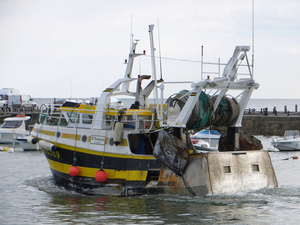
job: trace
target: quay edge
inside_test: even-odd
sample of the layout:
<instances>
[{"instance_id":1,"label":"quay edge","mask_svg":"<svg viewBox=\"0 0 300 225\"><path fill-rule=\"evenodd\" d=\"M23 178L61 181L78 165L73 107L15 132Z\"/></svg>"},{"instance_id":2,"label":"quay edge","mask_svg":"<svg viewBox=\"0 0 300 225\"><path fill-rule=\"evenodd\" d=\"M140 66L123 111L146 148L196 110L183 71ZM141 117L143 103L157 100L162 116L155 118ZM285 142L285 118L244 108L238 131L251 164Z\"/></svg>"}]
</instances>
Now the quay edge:
<instances>
[{"instance_id":1,"label":"quay edge","mask_svg":"<svg viewBox=\"0 0 300 225\"><path fill-rule=\"evenodd\" d=\"M261 115L245 115L244 114L242 123L243 129L244 130L252 134L253 135L276 136L283 136L286 129L287 130L300 130L300 116L298 115L289 115L291 116L283 115L277 115L279 116L271 115L267 116Z\"/></svg>"},{"instance_id":2,"label":"quay edge","mask_svg":"<svg viewBox=\"0 0 300 225\"><path fill-rule=\"evenodd\" d=\"M287 130L300 130L300 115L292 115L288 116L283 114L276 116L269 114L269 116L259 115L252 115L244 114L242 122L242 129L245 131L254 135L275 136L283 136L286 129ZM35 110L34 111L25 113L26 116L30 116L31 118L26 125L27 127L33 125L37 123L39 118L39 111ZM8 117L16 116L17 113L6 115L0 114L0 123L2 124L4 119Z\"/></svg>"}]
</instances>

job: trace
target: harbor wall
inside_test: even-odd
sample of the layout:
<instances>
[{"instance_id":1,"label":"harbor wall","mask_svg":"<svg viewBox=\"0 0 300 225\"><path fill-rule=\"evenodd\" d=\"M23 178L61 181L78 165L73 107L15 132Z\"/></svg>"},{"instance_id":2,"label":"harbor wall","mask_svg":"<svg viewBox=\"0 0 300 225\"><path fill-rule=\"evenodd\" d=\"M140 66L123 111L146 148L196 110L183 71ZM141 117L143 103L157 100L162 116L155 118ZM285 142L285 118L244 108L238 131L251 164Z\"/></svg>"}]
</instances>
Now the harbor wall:
<instances>
[{"instance_id":1,"label":"harbor wall","mask_svg":"<svg viewBox=\"0 0 300 225\"><path fill-rule=\"evenodd\" d=\"M277 114L277 116L271 113L263 114L248 114L246 113L243 117L242 125L242 129L253 135L276 136L283 136L286 129L287 130L300 130L300 118L299 114L290 115L283 112ZM33 125L38 122L39 116L39 110L34 110L30 111L26 111L26 115L31 117L26 126ZM20 113L16 112L12 114L0 114L0 122L2 125L4 119L7 117L15 116Z\"/></svg>"},{"instance_id":2,"label":"harbor wall","mask_svg":"<svg viewBox=\"0 0 300 225\"><path fill-rule=\"evenodd\" d=\"M254 135L275 136L283 136L286 129L287 130L300 130L300 116L298 115L291 116L285 115L276 116L272 115L271 116L261 115L244 115L242 123L242 129Z\"/></svg>"}]
</instances>

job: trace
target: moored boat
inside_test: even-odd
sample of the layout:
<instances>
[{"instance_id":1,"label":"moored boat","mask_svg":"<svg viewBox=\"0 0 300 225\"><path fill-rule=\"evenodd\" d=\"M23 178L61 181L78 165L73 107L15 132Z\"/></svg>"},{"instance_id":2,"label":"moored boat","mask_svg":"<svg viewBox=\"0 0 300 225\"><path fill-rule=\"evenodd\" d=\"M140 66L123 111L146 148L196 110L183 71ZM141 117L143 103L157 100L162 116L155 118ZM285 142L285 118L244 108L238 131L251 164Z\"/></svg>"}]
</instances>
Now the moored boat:
<instances>
[{"instance_id":1,"label":"moored boat","mask_svg":"<svg viewBox=\"0 0 300 225\"><path fill-rule=\"evenodd\" d=\"M36 139L29 135L28 136L18 137L17 136L16 140L21 147L24 151L30 151L39 150L39 144L38 144Z\"/></svg>"},{"instance_id":2,"label":"moored boat","mask_svg":"<svg viewBox=\"0 0 300 225\"><path fill-rule=\"evenodd\" d=\"M274 138L271 143L274 147L281 151L292 151L296 150L296 151L300 150L300 135L298 130L286 130L283 138Z\"/></svg>"},{"instance_id":3,"label":"moored boat","mask_svg":"<svg viewBox=\"0 0 300 225\"><path fill-rule=\"evenodd\" d=\"M221 135L218 131L214 130L206 129L204 129L198 132L193 135L191 135L191 138L198 139L200 139L204 141L209 143L211 147L215 148L217 149L219 144L219 140L221 136Z\"/></svg>"},{"instance_id":4,"label":"moored boat","mask_svg":"<svg viewBox=\"0 0 300 225\"><path fill-rule=\"evenodd\" d=\"M14 140L18 137L22 137L30 134L29 133L29 132L26 128L25 122L29 120L31 116L19 115L18 116L5 118L3 123L0 128L0 143L3 144L11 144L18 141Z\"/></svg>"},{"instance_id":5,"label":"moored boat","mask_svg":"<svg viewBox=\"0 0 300 225\"><path fill-rule=\"evenodd\" d=\"M154 46L153 39L153 25L149 25L149 29L153 72L152 79L144 89L140 88L142 83L152 77L148 75L140 75L136 78L132 78L132 69L134 58L145 54L136 53L137 41L133 42L131 48L124 78L118 80L103 91L96 105L89 105L67 102L60 107L50 111L50 108L43 110L40 116L40 122L33 127L32 136L37 140L47 159L56 184L87 194L126 196L167 193L185 195L200 195L226 193L233 193L253 189L278 186L277 180L268 151L249 151L239 148L238 134L241 126L242 114L253 91L259 86L253 79L251 73L248 79L237 79L237 70L249 50L248 46L237 46L232 57L224 70L222 78L217 78L191 82L191 91L182 91L169 97L165 104L163 99L164 85L171 83L156 79ZM195 149L190 137L190 131L196 132L205 128L211 125L220 125L228 127L228 147L229 151L198 153ZM131 105L113 104L110 99L119 95L128 95L135 98ZM231 89L242 91L239 103L234 99L225 96L226 92ZM216 90L218 95L210 96L204 92L209 89ZM149 104L148 98L153 91L156 104ZM131 82L136 82L136 92L130 92L129 86ZM160 89L162 98L157 97Z\"/></svg>"}]
</instances>

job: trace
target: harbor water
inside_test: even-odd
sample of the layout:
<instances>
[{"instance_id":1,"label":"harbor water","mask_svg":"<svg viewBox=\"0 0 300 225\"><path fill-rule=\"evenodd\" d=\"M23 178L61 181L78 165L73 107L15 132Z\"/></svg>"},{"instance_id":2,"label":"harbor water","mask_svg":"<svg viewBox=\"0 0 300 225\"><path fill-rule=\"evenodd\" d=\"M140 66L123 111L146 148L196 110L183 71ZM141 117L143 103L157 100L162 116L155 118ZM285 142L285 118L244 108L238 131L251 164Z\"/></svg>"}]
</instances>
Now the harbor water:
<instances>
[{"instance_id":1,"label":"harbor water","mask_svg":"<svg viewBox=\"0 0 300 225\"><path fill-rule=\"evenodd\" d=\"M279 188L268 188L227 195L210 195L203 197L189 197L166 195L131 197L113 197L82 195L55 185L47 162L42 151L23 152L19 147L14 153L0 152L0 168L1 172L0 191L0 224L20 224L24 225L29 224L184 224L299 224L300 214L300 177L298 173L300 169L300 160L292 160L292 156L300 156L300 151L282 152L270 152L279 185ZM266 149L270 147L271 137L258 136Z\"/></svg>"},{"instance_id":2,"label":"harbor water","mask_svg":"<svg viewBox=\"0 0 300 225\"><path fill-rule=\"evenodd\" d=\"M22 225L31 224L184 224L299 224L300 216L300 177L298 173L300 169L300 160L292 160L292 156L300 156L300 151L282 152L270 152L279 185L279 188L266 188L259 190L255 190L229 195L210 195L203 197L188 197L168 195L145 196L125 198L83 195L55 185L46 159L42 151L25 152L17 146L15 153L0 152L0 169L1 173L0 186L0 224ZM275 107L282 112L286 105L290 111L295 110L295 105L300 104L300 100L256 99L251 99L247 107L258 109L267 107L271 109ZM265 150L269 148L272 137L257 136L262 142ZM39 106L44 103L53 103L53 99L41 99L35 99ZM4 147L8 145L0 145Z\"/></svg>"}]
</instances>

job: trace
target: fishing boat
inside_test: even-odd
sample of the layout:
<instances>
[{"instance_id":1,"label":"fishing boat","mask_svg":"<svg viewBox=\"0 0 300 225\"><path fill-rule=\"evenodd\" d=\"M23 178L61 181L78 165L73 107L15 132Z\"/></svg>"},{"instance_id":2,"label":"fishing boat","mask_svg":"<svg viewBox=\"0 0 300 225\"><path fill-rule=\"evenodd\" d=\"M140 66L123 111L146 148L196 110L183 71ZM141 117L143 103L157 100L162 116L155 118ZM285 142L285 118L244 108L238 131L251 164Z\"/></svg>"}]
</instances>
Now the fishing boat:
<instances>
[{"instance_id":1,"label":"fishing boat","mask_svg":"<svg viewBox=\"0 0 300 225\"><path fill-rule=\"evenodd\" d=\"M296 151L300 150L300 137L299 130L286 130L283 138L274 138L271 143L274 147L281 151L291 151L296 150Z\"/></svg>"},{"instance_id":2,"label":"fishing boat","mask_svg":"<svg viewBox=\"0 0 300 225\"><path fill-rule=\"evenodd\" d=\"M200 131L191 136L192 139L199 139L209 143L211 147L216 148L218 148L219 142L219 138L220 140L221 134L216 130L204 129Z\"/></svg>"},{"instance_id":3,"label":"fishing boat","mask_svg":"<svg viewBox=\"0 0 300 225\"><path fill-rule=\"evenodd\" d=\"M133 40L124 77L116 81L104 90L98 100L96 105L87 105L78 103L67 102L51 111L50 107L41 109L40 120L33 128L32 137L36 139L45 155L56 184L86 194L92 194L122 196L131 196L149 194L205 195L210 194L231 193L268 187L276 187L278 184L269 153L260 150L252 151L239 148L239 133L243 112L253 91L259 87L252 77L250 66L246 55L250 48L246 46L237 46L231 58L224 69L222 77L190 82L191 90L184 90L172 95L165 102L164 97L164 86L175 83L156 78L155 53L153 34L154 25L149 25L149 32L151 51L152 74L133 77L132 70L135 57L146 55L145 51L137 54L136 47L139 41ZM196 152L190 137L191 132L195 133L211 125L220 125L228 127L228 139L226 149L212 152ZM238 79L237 71L244 58L249 68L249 78ZM134 98L131 105L111 103L111 99L126 95ZM226 92L233 89L241 91L239 103L235 98L226 96ZM136 82L136 91L130 91L129 85ZM210 89L217 91L213 96L205 92ZM154 93L154 103L149 103L149 96ZM142 89L142 83L147 81L147 85Z\"/></svg>"},{"instance_id":4,"label":"fishing boat","mask_svg":"<svg viewBox=\"0 0 300 225\"><path fill-rule=\"evenodd\" d=\"M17 117L11 117L5 118L3 123L0 128L0 144L11 144L15 142L17 137L21 137L29 135L29 131L26 130L26 126L25 122L29 120L30 118L30 116L20 115L15 116Z\"/></svg>"}]
</instances>

